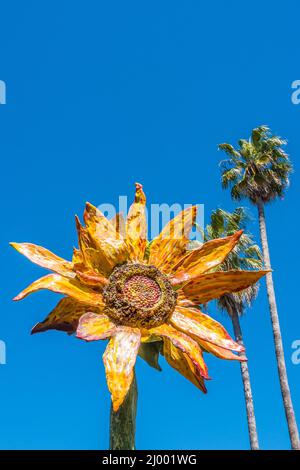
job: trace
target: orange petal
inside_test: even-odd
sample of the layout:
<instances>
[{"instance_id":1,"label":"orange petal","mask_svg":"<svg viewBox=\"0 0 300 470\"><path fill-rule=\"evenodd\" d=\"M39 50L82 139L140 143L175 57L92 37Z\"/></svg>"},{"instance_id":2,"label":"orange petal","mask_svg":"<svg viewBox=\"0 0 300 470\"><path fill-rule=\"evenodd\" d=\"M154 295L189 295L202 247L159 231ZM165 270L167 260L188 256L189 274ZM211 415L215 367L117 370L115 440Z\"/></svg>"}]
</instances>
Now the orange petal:
<instances>
[{"instance_id":1,"label":"orange petal","mask_svg":"<svg viewBox=\"0 0 300 470\"><path fill-rule=\"evenodd\" d=\"M209 274L201 274L195 277L183 287L183 292L186 298L197 304L202 304L214 299L218 298L225 294L230 293L238 292L247 288L258 281L262 277L267 274L270 270L250 271L236 270L238 271L229 271L221 272L221 271Z\"/></svg>"},{"instance_id":2,"label":"orange petal","mask_svg":"<svg viewBox=\"0 0 300 470\"><path fill-rule=\"evenodd\" d=\"M114 266L114 262L112 262L108 258L106 253L98 248L86 248L84 256L85 256L85 265L92 270L98 272L105 277L109 277L110 274Z\"/></svg>"},{"instance_id":3,"label":"orange petal","mask_svg":"<svg viewBox=\"0 0 300 470\"><path fill-rule=\"evenodd\" d=\"M124 261L127 256L127 249L124 240L121 240L110 238L99 240L92 239L86 227L82 226L78 218L76 218L76 224L78 235L79 245L85 265L93 270L98 272L105 276L109 276L115 265Z\"/></svg>"},{"instance_id":4,"label":"orange petal","mask_svg":"<svg viewBox=\"0 0 300 470\"><path fill-rule=\"evenodd\" d=\"M77 277L82 283L92 287L96 287L100 290L102 291L105 286L108 282L107 278L104 277L91 270L88 269L84 269L84 266L80 267L82 268L76 269L76 275Z\"/></svg>"},{"instance_id":5,"label":"orange petal","mask_svg":"<svg viewBox=\"0 0 300 470\"><path fill-rule=\"evenodd\" d=\"M175 347L179 348L183 352L188 356L194 365L201 376L207 379L209 378L208 375L207 367L204 361L201 349L195 340L170 325L164 324L150 330L150 332L169 339Z\"/></svg>"},{"instance_id":6,"label":"orange petal","mask_svg":"<svg viewBox=\"0 0 300 470\"><path fill-rule=\"evenodd\" d=\"M66 297L59 301L55 308L51 312L46 318L43 322L37 323L33 328L31 332L32 334L54 329L67 332L68 334L72 334L76 331L80 317L91 310L91 307L94 312L101 312L101 310L82 303L70 297Z\"/></svg>"},{"instance_id":7,"label":"orange petal","mask_svg":"<svg viewBox=\"0 0 300 470\"><path fill-rule=\"evenodd\" d=\"M28 243L17 243L11 242L10 244L19 252L28 258L29 260L38 265L51 270L59 274L69 277L75 277L75 273L73 271L73 265L71 262L67 261L62 258L57 256L53 253L45 248L34 244Z\"/></svg>"},{"instance_id":8,"label":"orange petal","mask_svg":"<svg viewBox=\"0 0 300 470\"><path fill-rule=\"evenodd\" d=\"M110 275L113 269L117 264L121 264L127 260L129 255L128 254L128 249L126 244L124 240L118 239L110 239L105 239L97 241L97 250L102 259L101 263L103 267L105 264L105 274ZM101 266L102 272L103 270Z\"/></svg>"},{"instance_id":9,"label":"orange petal","mask_svg":"<svg viewBox=\"0 0 300 470\"><path fill-rule=\"evenodd\" d=\"M177 304L178 306L187 307L198 308L198 305L193 302L185 297L183 292L182 289L179 289L177 293Z\"/></svg>"},{"instance_id":10,"label":"orange petal","mask_svg":"<svg viewBox=\"0 0 300 470\"><path fill-rule=\"evenodd\" d=\"M97 314L90 312L83 315L80 319L79 324L77 330L76 336L81 339L88 341L93 341L98 340L105 339L111 336L116 330L116 325L110 321L106 315L101 314Z\"/></svg>"},{"instance_id":11,"label":"orange petal","mask_svg":"<svg viewBox=\"0 0 300 470\"><path fill-rule=\"evenodd\" d=\"M88 202L87 201L84 213L84 221L86 225L86 228L91 238L96 242L103 239L108 238L117 239L116 229L111 221L107 219L101 211L97 208Z\"/></svg>"},{"instance_id":12,"label":"orange petal","mask_svg":"<svg viewBox=\"0 0 300 470\"><path fill-rule=\"evenodd\" d=\"M102 256L106 258L108 266L107 270L109 275L115 265L126 261L128 257L128 251L126 243L121 234L117 232L116 228L112 222L107 219L101 211L91 204L87 202L84 214L84 220L87 232L94 245L94 247L102 253Z\"/></svg>"},{"instance_id":13,"label":"orange petal","mask_svg":"<svg viewBox=\"0 0 300 470\"><path fill-rule=\"evenodd\" d=\"M150 343L154 342L161 341L161 339L159 336L155 335L145 328L140 328L141 334L141 342L144 343Z\"/></svg>"},{"instance_id":14,"label":"orange petal","mask_svg":"<svg viewBox=\"0 0 300 470\"><path fill-rule=\"evenodd\" d=\"M92 268L96 268L97 261L96 256L94 260L90 255L88 250L95 250L94 246L90 238L86 228L81 225L79 218L75 215L75 220L78 237L78 241L80 252L80 256L78 251L74 251L74 255L79 262L81 258L87 266Z\"/></svg>"},{"instance_id":15,"label":"orange petal","mask_svg":"<svg viewBox=\"0 0 300 470\"><path fill-rule=\"evenodd\" d=\"M207 393L207 390L205 386L205 382L202 376L198 373L198 369L194 365L189 356L173 345L166 337L163 342L164 344L164 348L163 350L165 358L171 367L172 367L197 387L205 393Z\"/></svg>"},{"instance_id":16,"label":"orange petal","mask_svg":"<svg viewBox=\"0 0 300 470\"><path fill-rule=\"evenodd\" d=\"M102 295L81 284L80 282L74 279L68 279L57 274L51 274L37 280L15 297L14 300L21 300L31 293L38 291L42 289L47 289L57 293L65 294L81 302L98 307L104 306Z\"/></svg>"},{"instance_id":17,"label":"orange petal","mask_svg":"<svg viewBox=\"0 0 300 470\"><path fill-rule=\"evenodd\" d=\"M82 262L86 267L99 272L103 274L110 268L107 264L105 255L97 250L95 244L91 238L86 228L82 226L77 216L75 216L76 227L78 236L78 241ZM80 261L80 257L77 252L78 261Z\"/></svg>"},{"instance_id":18,"label":"orange petal","mask_svg":"<svg viewBox=\"0 0 300 470\"><path fill-rule=\"evenodd\" d=\"M135 199L129 210L126 222L126 232L128 248L130 253L130 259L133 261L142 261L144 257L145 250L147 242L147 227L145 206L146 204L146 198L142 188L142 185L136 182L135 187L136 185Z\"/></svg>"},{"instance_id":19,"label":"orange petal","mask_svg":"<svg viewBox=\"0 0 300 470\"><path fill-rule=\"evenodd\" d=\"M193 250L182 258L173 269L174 275L172 282L173 285L191 280L194 276L205 273L207 271L221 264L238 242L243 232L242 229L233 235L223 238L215 239L203 244L200 248Z\"/></svg>"},{"instance_id":20,"label":"orange petal","mask_svg":"<svg viewBox=\"0 0 300 470\"><path fill-rule=\"evenodd\" d=\"M181 307L177 306L170 320L175 327L202 340L212 343L225 349L237 351L239 352L244 351L244 348L233 340L222 325L207 315L204 314L197 309Z\"/></svg>"},{"instance_id":21,"label":"orange petal","mask_svg":"<svg viewBox=\"0 0 300 470\"><path fill-rule=\"evenodd\" d=\"M82 264L83 262L83 257L81 251L75 248L73 248L73 254L72 261L73 265L78 264Z\"/></svg>"},{"instance_id":22,"label":"orange petal","mask_svg":"<svg viewBox=\"0 0 300 470\"><path fill-rule=\"evenodd\" d=\"M117 233L118 234L122 237L125 238L126 236L126 222L124 217L122 213L117 213L111 220L111 222L113 225Z\"/></svg>"},{"instance_id":23,"label":"orange petal","mask_svg":"<svg viewBox=\"0 0 300 470\"><path fill-rule=\"evenodd\" d=\"M247 360L246 356L242 355L239 355L235 354L228 350L220 347L208 342L200 340L201 339L196 338L196 339L198 343L204 351L210 353L219 358L229 360L235 360L243 362Z\"/></svg>"},{"instance_id":24,"label":"orange petal","mask_svg":"<svg viewBox=\"0 0 300 470\"><path fill-rule=\"evenodd\" d=\"M118 330L110 340L103 356L103 359L106 372L107 383L111 394L113 407L114 411L117 411L123 402L130 387L133 377L134 371L133 371L140 344L141 335L139 331L140 330L123 327L118 329Z\"/></svg>"},{"instance_id":25,"label":"orange petal","mask_svg":"<svg viewBox=\"0 0 300 470\"><path fill-rule=\"evenodd\" d=\"M149 264L152 264L159 268L166 273L170 273L173 272L173 268L186 252L186 246L189 240L189 234L195 222L197 210L197 206L193 206L186 209L180 213L166 225L158 237L152 241L150 251Z\"/></svg>"}]
</instances>

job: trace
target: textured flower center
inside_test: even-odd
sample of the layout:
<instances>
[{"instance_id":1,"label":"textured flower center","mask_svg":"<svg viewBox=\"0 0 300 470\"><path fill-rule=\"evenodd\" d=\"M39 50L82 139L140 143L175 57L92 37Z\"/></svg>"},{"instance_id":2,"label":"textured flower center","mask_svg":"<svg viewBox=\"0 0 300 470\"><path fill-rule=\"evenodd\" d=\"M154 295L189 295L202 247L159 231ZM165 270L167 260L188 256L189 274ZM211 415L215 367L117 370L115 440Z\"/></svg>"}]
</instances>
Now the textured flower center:
<instances>
[{"instance_id":1,"label":"textured flower center","mask_svg":"<svg viewBox=\"0 0 300 470\"><path fill-rule=\"evenodd\" d=\"M103 297L106 304L106 313L117 324L135 327L151 328L162 324L168 321L174 310L177 296L172 287L167 277L155 267L136 263L127 263L114 269L109 279L109 283L104 290Z\"/></svg>"},{"instance_id":2,"label":"textured flower center","mask_svg":"<svg viewBox=\"0 0 300 470\"><path fill-rule=\"evenodd\" d=\"M125 297L131 304L139 308L150 308L154 306L160 299L161 295L161 290L158 284L155 280L143 275L134 275L126 281L123 289L123 293Z\"/></svg>"}]
</instances>

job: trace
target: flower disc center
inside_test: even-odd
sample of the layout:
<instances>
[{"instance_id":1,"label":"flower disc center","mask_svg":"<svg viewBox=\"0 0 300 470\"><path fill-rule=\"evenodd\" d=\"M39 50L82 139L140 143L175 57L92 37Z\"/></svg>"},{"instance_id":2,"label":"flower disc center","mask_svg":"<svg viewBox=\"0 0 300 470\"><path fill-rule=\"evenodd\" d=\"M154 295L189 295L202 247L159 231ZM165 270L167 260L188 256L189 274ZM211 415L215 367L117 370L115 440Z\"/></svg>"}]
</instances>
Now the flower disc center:
<instances>
[{"instance_id":1,"label":"flower disc center","mask_svg":"<svg viewBox=\"0 0 300 470\"><path fill-rule=\"evenodd\" d=\"M160 299L161 295L161 290L158 284L155 280L143 275L134 275L128 279L125 283L123 290L124 295L131 304L139 308L150 308L154 306Z\"/></svg>"},{"instance_id":2,"label":"flower disc center","mask_svg":"<svg viewBox=\"0 0 300 470\"><path fill-rule=\"evenodd\" d=\"M136 263L126 263L114 269L109 279L109 283L104 290L103 297L106 305L105 312L116 324L134 327L151 328L162 324L168 321L174 310L176 304L177 294L173 289L167 277L155 267Z\"/></svg>"}]
</instances>

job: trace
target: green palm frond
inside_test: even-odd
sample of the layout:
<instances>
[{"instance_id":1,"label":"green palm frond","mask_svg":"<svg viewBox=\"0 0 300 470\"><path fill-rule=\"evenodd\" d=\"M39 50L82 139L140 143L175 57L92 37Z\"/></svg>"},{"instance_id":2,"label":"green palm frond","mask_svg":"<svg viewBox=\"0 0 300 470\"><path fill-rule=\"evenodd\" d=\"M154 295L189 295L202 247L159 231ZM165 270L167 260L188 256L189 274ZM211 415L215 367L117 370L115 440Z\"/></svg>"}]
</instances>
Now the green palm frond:
<instances>
[{"instance_id":1,"label":"green palm frond","mask_svg":"<svg viewBox=\"0 0 300 470\"><path fill-rule=\"evenodd\" d=\"M252 130L249 140L241 139L238 142L238 148L234 148L232 145L225 143L219 145L219 149L225 152L229 158L220 162L221 174L221 182L224 189L230 188L232 198L238 200L247 197L252 202L256 204L258 201L269 202L277 197L282 197L289 184L289 176L293 169L287 153L281 148L286 145L287 141L278 136L272 134L268 126L263 125Z\"/></svg>"},{"instance_id":2,"label":"green palm frond","mask_svg":"<svg viewBox=\"0 0 300 470\"><path fill-rule=\"evenodd\" d=\"M255 144L257 143L264 137L268 134L269 130L268 126L262 125L252 130L251 137L252 142Z\"/></svg>"},{"instance_id":3,"label":"green palm frond","mask_svg":"<svg viewBox=\"0 0 300 470\"><path fill-rule=\"evenodd\" d=\"M240 176L242 172L242 170L238 168L234 167L235 168L231 168L223 172L222 177L222 185L224 189L226 189L233 183L237 181Z\"/></svg>"},{"instance_id":4,"label":"green palm frond","mask_svg":"<svg viewBox=\"0 0 300 470\"><path fill-rule=\"evenodd\" d=\"M239 152L236 151L233 146L227 143L222 143L224 144L219 144L218 147L219 150L223 150L228 156L233 157L239 158Z\"/></svg>"}]
</instances>

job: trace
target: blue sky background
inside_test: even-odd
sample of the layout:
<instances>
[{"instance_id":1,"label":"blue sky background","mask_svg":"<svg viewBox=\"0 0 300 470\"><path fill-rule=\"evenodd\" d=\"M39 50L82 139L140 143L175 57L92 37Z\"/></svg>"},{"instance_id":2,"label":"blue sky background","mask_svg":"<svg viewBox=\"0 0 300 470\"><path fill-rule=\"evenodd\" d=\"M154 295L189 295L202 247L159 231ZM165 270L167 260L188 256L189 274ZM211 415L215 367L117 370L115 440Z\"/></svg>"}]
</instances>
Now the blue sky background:
<instances>
[{"instance_id":1,"label":"blue sky background","mask_svg":"<svg viewBox=\"0 0 300 470\"><path fill-rule=\"evenodd\" d=\"M7 83L7 105L0 106L1 148L1 317L0 338L7 343L7 364L0 366L0 448L8 449L105 449L108 443L109 399L101 356L104 350L104 342L89 344L58 332L29 336L31 327L47 315L60 298L55 294L41 291L20 303L12 303L12 297L44 272L8 247L8 241L30 241L42 245L69 259L76 239L73 215L82 213L86 199L96 205L106 202L117 203L119 194L133 196L135 181L143 182L149 203L204 203L206 222L212 210L219 206L231 211L235 206L228 194L220 188L218 163L222 156L217 150L217 144L224 141L235 143L239 137L247 137L253 127L264 123L289 140L288 149L296 169L286 199L267 208L267 220L273 269L291 390L298 419L300 424L300 367L291 363L291 343L300 337L298 300L299 282L298 268L299 196L300 107L291 103L291 82L299 78L299 2L223 1L204 2L188 1L143 2L17 1L1 3L0 58L0 78ZM248 449L248 436L239 364L206 356L212 379L206 397L161 360L164 371L160 374L138 360L139 401L137 427L137 447L141 449ZM241 322L248 353L260 442L262 449L289 449L289 441L279 388L265 287L262 281L259 299ZM231 323L210 305L210 312L232 332ZM250 229L258 238L256 210L252 207L253 219Z\"/></svg>"}]
</instances>

